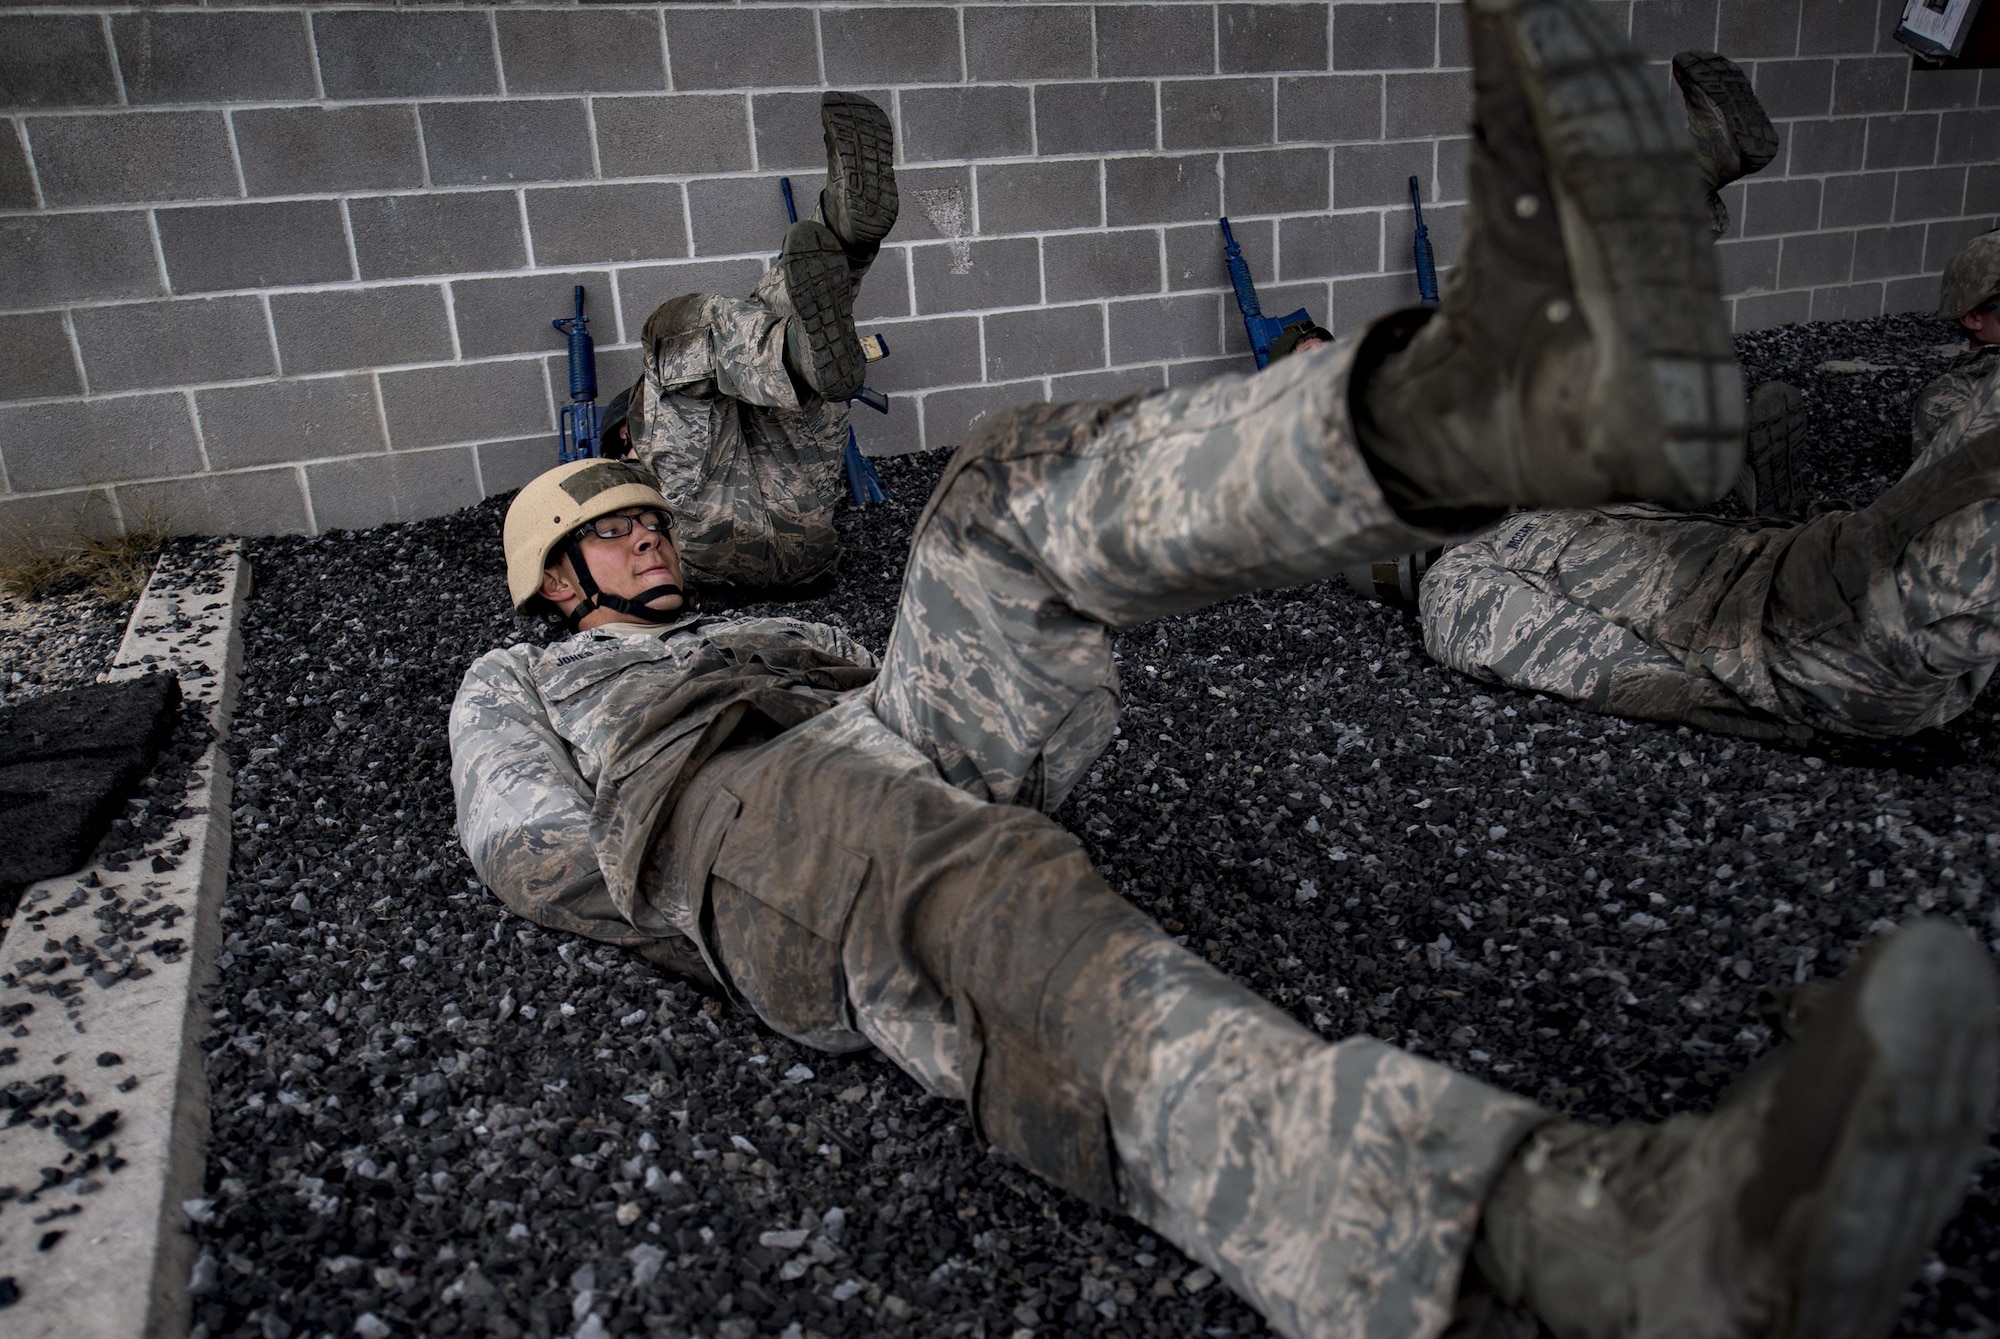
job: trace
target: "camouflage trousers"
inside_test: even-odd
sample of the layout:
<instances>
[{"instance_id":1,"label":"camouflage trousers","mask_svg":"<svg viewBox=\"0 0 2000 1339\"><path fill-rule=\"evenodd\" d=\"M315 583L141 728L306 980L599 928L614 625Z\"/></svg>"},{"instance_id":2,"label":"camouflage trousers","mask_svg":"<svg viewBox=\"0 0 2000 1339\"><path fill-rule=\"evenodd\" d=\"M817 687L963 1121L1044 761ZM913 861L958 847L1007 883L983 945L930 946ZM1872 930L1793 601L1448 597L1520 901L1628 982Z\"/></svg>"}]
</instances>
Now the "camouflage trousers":
<instances>
[{"instance_id":1,"label":"camouflage trousers","mask_svg":"<svg viewBox=\"0 0 2000 1339\"><path fill-rule=\"evenodd\" d=\"M831 574L839 559L835 518L845 497L843 455L848 433L848 406L800 396L783 364L785 322L793 315L778 270L771 270L747 300L688 293L656 308L644 329L645 369L633 433L635 455L656 475L673 510L675 536L685 572L695 583L752 588L800 585Z\"/></svg>"},{"instance_id":2,"label":"camouflage trousers","mask_svg":"<svg viewBox=\"0 0 2000 1339\"><path fill-rule=\"evenodd\" d=\"M982 1136L1055 1183L1132 1214L1212 1268L1285 1335L1425 1339L1448 1326L1485 1194L1523 1135L1547 1115L1531 1103L1365 1037L1329 1044L1188 951L1108 887L1074 839L1026 802L1052 807L1107 742L1117 708L1109 630L1263 586L1328 577L1348 564L1431 541L1395 518L1355 451L1345 403L1350 348L1294 356L1272 372L1107 406L1030 407L995 416L956 455L918 525L891 648L878 681L802 727L713 758L697 775L654 851L689 900L705 959L727 987L779 1031L826 1050L878 1047L932 1092L965 1100Z\"/></svg>"}]
</instances>

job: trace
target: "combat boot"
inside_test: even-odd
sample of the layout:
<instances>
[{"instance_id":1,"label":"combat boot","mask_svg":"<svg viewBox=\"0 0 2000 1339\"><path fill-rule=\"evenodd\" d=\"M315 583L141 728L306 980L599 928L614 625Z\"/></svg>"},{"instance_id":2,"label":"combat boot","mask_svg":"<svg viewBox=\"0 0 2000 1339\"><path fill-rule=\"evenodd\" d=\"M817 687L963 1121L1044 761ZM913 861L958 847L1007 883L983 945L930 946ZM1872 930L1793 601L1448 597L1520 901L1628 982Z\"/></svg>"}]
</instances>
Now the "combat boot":
<instances>
[{"instance_id":1,"label":"combat boot","mask_svg":"<svg viewBox=\"0 0 2000 1339\"><path fill-rule=\"evenodd\" d=\"M827 184L820 194L818 216L839 239L854 266L856 277L869 266L895 222L900 204L893 163L894 143L892 123L880 107L858 94L834 91L822 96L821 116L827 155Z\"/></svg>"},{"instance_id":2,"label":"combat boot","mask_svg":"<svg viewBox=\"0 0 2000 1339\"><path fill-rule=\"evenodd\" d=\"M854 395L861 385L865 360L853 319L853 283L846 254L832 229L814 220L802 220L787 231L778 264L787 306L784 359L787 370L802 388L825 400L844 400Z\"/></svg>"},{"instance_id":3,"label":"combat boot","mask_svg":"<svg viewBox=\"0 0 2000 1339\"><path fill-rule=\"evenodd\" d=\"M1684 100L1687 123L1694 140L1696 164L1707 187L1712 231L1718 236L1728 231L1729 214L1718 192L1723 186L1763 168L1774 158L1780 143L1775 128L1743 71L1733 61L1715 52L1685 51L1672 57L1672 76Z\"/></svg>"},{"instance_id":4,"label":"combat boot","mask_svg":"<svg viewBox=\"0 0 2000 1339\"><path fill-rule=\"evenodd\" d=\"M1752 514L1789 518L1795 514L1800 504L1796 460L1807 435L1809 423L1802 394L1787 383L1775 381L1758 384L1749 399L1746 458L1734 494Z\"/></svg>"},{"instance_id":5,"label":"combat boot","mask_svg":"<svg viewBox=\"0 0 2000 1339\"><path fill-rule=\"evenodd\" d=\"M1866 951L1853 969L1816 1002L1797 1039L1742 1076L1713 1115L1604 1129L1557 1122L1531 1135L1490 1194L1472 1257L1481 1282L1505 1300L1533 1311L1559 1339L1730 1339L1769 1335L1798 1339L1859 1339L1887 1334L1929 1243L1957 1207L1986 1137L2000 1059L1993 966L1982 948L1957 926L1935 920L1916 923Z\"/></svg>"},{"instance_id":6,"label":"combat boot","mask_svg":"<svg viewBox=\"0 0 2000 1339\"><path fill-rule=\"evenodd\" d=\"M1415 520L1430 512L1518 506L1583 506L1631 497L1691 506L1719 497L1735 480L1742 450L1743 398L1695 168L1683 136L1637 55L1603 29L1585 0L1474 0L1466 7L1475 91L1467 234L1439 307L1394 313L1375 324L1356 354L1355 420L1362 449L1391 502Z\"/></svg>"}]
</instances>

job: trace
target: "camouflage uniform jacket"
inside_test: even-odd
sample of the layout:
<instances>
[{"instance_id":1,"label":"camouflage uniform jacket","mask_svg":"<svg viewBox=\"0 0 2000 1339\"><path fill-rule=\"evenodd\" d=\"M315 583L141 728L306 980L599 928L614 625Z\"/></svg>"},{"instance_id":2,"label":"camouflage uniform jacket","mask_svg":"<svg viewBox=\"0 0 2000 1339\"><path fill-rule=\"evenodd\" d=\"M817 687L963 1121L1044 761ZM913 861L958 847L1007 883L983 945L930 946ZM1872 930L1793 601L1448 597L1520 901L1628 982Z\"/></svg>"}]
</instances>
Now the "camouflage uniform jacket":
<instances>
[{"instance_id":1,"label":"camouflage uniform jacket","mask_svg":"<svg viewBox=\"0 0 2000 1339\"><path fill-rule=\"evenodd\" d=\"M1913 454L1920 456L1935 441L1939 432L1950 419L1972 401L1981 382L1998 365L1995 360L2000 354L2000 345L1974 344L1954 358L1944 371L1923 386L1915 398L1912 415Z\"/></svg>"},{"instance_id":2,"label":"camouflage uniform jacket","mask_svg":"<svg viewBox=\"0 0 2000 1339\"><path fill-rule=\"evenodd\" d=\"M547 646L521 645L490 651L468 669L452 707L450 738L460 840L481 878L516 912L545 926L635 947L688 928L686 898L658 884L663 876L646 862L648 848L696 768L734 735L779 732L811 718L874 677L873 655L838 628L781 618L716 618L694 614L664 627L617 625L587 631Z\"/></svg>"}]
</instances>

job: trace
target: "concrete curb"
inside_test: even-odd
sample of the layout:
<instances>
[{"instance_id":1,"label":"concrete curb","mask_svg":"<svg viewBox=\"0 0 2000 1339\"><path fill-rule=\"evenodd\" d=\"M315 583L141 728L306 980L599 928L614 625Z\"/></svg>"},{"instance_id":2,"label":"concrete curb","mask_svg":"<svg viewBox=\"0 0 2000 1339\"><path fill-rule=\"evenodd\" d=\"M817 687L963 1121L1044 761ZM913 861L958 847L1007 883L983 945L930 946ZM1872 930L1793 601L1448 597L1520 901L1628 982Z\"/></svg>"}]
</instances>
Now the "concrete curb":
<instances>
[{"instance_id":1,"label":"concrete curb","mask_svg":"<svg viewBox=\"0 0 2000 1339\"><path fill-rule=\"evenodd\" d=\"M18 1299L0 1313L0 1329L13 1339L184 1335L189 1325L188 1279L194 1253L181 1205L200 1192L209 1112L200 1038L208 1017L203 996L213 977L230 849L230 772L222 747L233 711L241 656L240 617L249 586L249 567L237 545L162 561L141 596L107 680L170 667L179 675L184 696L205 705L217 736L194 770L179 819L128 868L113 872L99 863L29 889L0 948L0 1059L15 1053L0 1075L8 1119L40 1088L45 1093L28 1120L0 1126L0 1194L15 1193L0 1203L0 1298L17 1291ZM115 961L145 959L143 968L120 976L93 971L65 946L74 938Z\"/></svg>"}]
</instances>

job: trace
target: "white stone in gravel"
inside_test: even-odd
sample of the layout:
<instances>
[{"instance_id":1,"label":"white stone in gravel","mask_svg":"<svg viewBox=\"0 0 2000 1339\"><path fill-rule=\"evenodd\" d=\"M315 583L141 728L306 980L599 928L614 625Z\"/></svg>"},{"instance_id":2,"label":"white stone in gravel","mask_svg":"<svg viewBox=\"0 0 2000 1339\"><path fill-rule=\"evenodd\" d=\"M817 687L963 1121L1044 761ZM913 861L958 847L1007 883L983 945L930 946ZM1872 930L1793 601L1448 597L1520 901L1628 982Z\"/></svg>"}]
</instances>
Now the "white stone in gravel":
<instances>
[{"instance_id":1,"label":"white stone in gravel","mask_svg":"<svg viewBox=\"0 0 2000 1339\"><path fill-rule=\"evenodd\" d=\"M632 1282L633 1287L645 1287L657 1277L666 1259L666 1253L662 1248L648 1244L642 1244L632 1248L625 1253L633 1265Z\"/></svg>"},{"instance_id":2,"label":"white stone in gravel","mask_svg":"<svg viewBox=\"0 0 2000 1339\"><path fill-rule=\"evenodd\" d=\"M363 1312L354 1322L353 1333L361 1339L387 1339L392 1332L390 1327L371 1312Z\"/></svg>"},{"instance_id":3,"label":"white stone in gravel","mask_svg":"<svg viewBox=\"0 0 2000 1339\"><path fill-rule=\"evenodd\" d=\"M802 1063L796 1063L785 1071L783 1077L785 1081L792 1083L800 1083L808 1081L815 1077L815 1072L808 1066Z\"/></svg>"},{"instance_id":4,"label":"white stone in gravel","mask_svg":"<svg viewBox=\"0 0 2000 1339\"><path fill-rule=\"evenodd\" d=\"M811 1232L805 1227L796 1229L766 1230L760 1234L759 1245L765 1248L784 1251L793 1251L804 1245Z\"/></svg>"},{"instance_id":5,"label":"white stone in gravel","mask_svg":"<svg viewBox=\"0 0 2000 1339\"><path fill-rule=\"evenodd\" d=\"M1200 1267L1186 1275L1182 1281L1182 1287L1189 1294L1199 1293L1215 1283L1217 1276L1205 1267Z\"/></svg>"}]
</instances>

